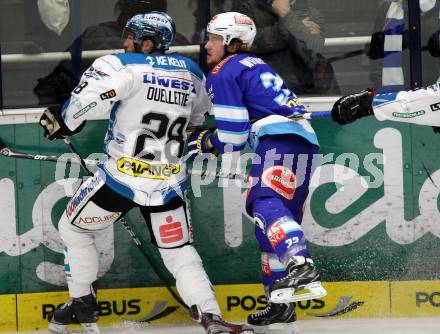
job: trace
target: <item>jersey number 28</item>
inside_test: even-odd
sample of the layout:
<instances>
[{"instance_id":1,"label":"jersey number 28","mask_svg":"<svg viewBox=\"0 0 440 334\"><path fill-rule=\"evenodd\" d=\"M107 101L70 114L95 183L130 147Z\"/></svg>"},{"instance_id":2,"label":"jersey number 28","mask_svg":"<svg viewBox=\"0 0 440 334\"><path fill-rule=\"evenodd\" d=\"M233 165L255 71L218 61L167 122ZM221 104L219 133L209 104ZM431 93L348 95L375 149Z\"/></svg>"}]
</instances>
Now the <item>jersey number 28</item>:
<instances>
[{"instance_id":1,"label":"jersey number 28","mask_svg":"<svg viewBox=\"0 0 440 334\"><path fill-rule=\"evenodd\" d=\"M146 160L154 161L159 161L163 152L166 156L167 160L171 162L177 158L182 158L184 147L184 128L188 118L182 117L178 117L172 123L167 115L151 112L143 116L141 123L145 125L143 133L138 136L135 146L134 156ZM155 149L145 151L146 145L150 144ZM165 145L162 144L164 138L166 138Z\"/></svg>"}]
</instances>

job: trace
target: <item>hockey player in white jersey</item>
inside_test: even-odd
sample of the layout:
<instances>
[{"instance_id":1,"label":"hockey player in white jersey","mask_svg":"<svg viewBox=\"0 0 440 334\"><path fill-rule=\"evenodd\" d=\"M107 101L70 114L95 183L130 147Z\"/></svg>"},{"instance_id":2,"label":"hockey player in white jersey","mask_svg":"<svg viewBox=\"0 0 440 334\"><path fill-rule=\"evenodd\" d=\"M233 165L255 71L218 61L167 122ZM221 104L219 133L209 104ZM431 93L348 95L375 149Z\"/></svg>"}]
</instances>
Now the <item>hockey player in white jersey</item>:
<instances>
[{"instance_id":1,"label":"hockey player in white jersey","mask_svg":"<svg viewBox=\"0 0 440 334\"><path fill-rule=\"evenodd\" d=\"M165 54L175 35L175 26L171 17L161 11L133 16L127 23L124 32L124 53L105 56L97 59L83 75L79 84L58 112L45 112L40 121L49 139L61 139L80 131L86 121L105 114L111 109L109 124L104 144L106 158L102 160L96 173L84 182L69 202L59 222L59 233L65 245L65 264L70 300L49 315L49 329L53 332L64 332L67 324L80 323L89 333L99 333L96 323L99 315L95 292L92 283L97 280L98 256L94 242L95 235L115 222L132 208L139 207L146 223L153 232L152 241L158 248L165 265L175 278L178 291L184 301L190 308L191 316L205 327L208 334L237 333L253 333L252 329L227 323L221 319L220 309L199 256L192 244L192 231L188 208L189 203L185 196L186 182L186 167L182 157L188 124L199 125L203 122L205 113L212 107L205 90L205 78L199 67L189 59L175 53Z\"/></svg>"},{"instance_id":2,"label":"hockey player in white jersey","mask_svg":"<svg viewBox=\"0 0 440 334\"><path fill-rule=\"evenodd\" d=\"M439 82L427 87L412 91L403 91L380 94L375 94L373 89L368 89L358 93L341 97L334 105L332 109L332 117L335 122L342 125L351 123L360 118L367 116L373 115L380 121L386 120L423 125L428 125L436 127L440 126L440 116L438 115L440 108L440 89Z\"/></svg>"}]
</instances>

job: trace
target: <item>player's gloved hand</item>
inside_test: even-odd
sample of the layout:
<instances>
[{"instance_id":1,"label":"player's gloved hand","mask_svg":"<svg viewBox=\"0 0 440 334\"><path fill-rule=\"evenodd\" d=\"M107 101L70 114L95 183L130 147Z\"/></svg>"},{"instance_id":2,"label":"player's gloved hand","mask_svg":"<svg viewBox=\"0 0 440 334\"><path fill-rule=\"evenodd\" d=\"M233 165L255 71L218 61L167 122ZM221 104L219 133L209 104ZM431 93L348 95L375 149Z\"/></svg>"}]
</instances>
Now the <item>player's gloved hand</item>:
<instances>
[{"instance_id":1,"label":"player's gloved hand","mask_svg":"<svg viewBox=\"0 0 440 334\"><path fill-rule=\"evenodd\" d=\"M219 152L213 147L210 141L210 138L213 134L215 130L213 129L208 129L204 130L197 130L191 133L188 138L188 146L187 144L188 149L187 160L194 160L197 156L206 154L210 154L210 157L213 158L217 156Z\"/></svg>"},{"instance_id":2,"label":"player's gloved hand","mask_svg":"<svg viewBox=\"0 0 440 334\"><path fill-rule=\"evenodd\" d=\"M51 108L47 108L43 113L39 121L40 125L43 127L44 131L44 136L50 140L59 139L64 139L66 136L61 133L61 126L57 116L59 114L57 109Z\"/></svg>"},{"instance_id":3,"label":"player's gloved hand","mask_svg":"<svg viewBox=\"0 0 440 334\"><path fill-rule=\"evenodd\" d=\"M43 113L39 120L39 124L43 127L44 131L44 136L50 140L59 139L64 139L68 136L72 135L79 132L85 124L84 121L76 130L72 131L68 129L60 115L60 111L58 107L48 107Z\"/></svg>"},{"instance_id":4,"label":"player's gloved hand","mask_svg":"<svg viewBox=\"0 0 440 334\"><path fill-rule=\"evenodd\" d=\"M358 93L341 97L341 98L334 103L331 113L332 119L339 124L343 125L351 123L360 118L366 116L373 115L372 101L375 94L375 90L369 88Z\"/></svg>"}]
</instances>

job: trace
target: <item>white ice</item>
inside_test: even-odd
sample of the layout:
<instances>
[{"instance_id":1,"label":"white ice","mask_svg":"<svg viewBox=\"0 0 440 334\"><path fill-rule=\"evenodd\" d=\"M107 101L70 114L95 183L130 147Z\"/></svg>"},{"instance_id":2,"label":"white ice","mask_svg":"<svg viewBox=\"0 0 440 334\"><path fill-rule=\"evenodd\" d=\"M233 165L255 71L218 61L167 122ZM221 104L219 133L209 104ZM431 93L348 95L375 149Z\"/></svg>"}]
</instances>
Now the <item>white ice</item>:
<instances>
[{"instance_id":1,"label":"white ice","mask_svg":"<svg viewBox=\"0 0 440 334\"><path fill-rule=\"evenodd\" d=\"M425 334L440 333L440 317L438 318L405 318L345 319L301 320L296 322L300 329L300 334ZM177 326L134 325L130 323L101 328L102 334L204 334L205 332L202 327L185 325ZM19 332L22 334L48 334L48 331L38 331L36 332Z\"/></svg>"}]
</instances>

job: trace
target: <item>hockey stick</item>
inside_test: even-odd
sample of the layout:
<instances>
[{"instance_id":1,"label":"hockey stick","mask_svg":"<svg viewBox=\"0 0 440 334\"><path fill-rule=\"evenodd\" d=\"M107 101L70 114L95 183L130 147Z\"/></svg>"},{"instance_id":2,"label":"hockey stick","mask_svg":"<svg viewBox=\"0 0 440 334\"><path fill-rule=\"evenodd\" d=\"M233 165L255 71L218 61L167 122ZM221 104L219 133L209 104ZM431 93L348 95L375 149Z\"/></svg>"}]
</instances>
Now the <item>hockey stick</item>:
<instances>
[{"instance_id":1,"label":"hockey stick","mask_svg":"<svg viewBox=\"0 0 440 334\"><path fill-rule=\"evenodd\" d=\"M85 159L79 159L78 157L69 158L52 155L35 154L31 153L25 153L11 148L4 143L0 137L0 155L13 158L27 159L41 161L47 161L54 162L80 164L88 171L88 168L85 166L96 166L99 162L99 160ZM190 170L187 172L191 175L195 175L203 177L227 178L232 179L244 179L247 177L245 175L233 173L223 172L225 171L212 172L200 170ZM70 150L78 156L76 152ZM82 164L81 160L84 162Z\"/></svg>"},{"instance_id":2,"label":"hockey stick","mask_svg":"<svg viewBox=\"0 0 440 334\"><path fill-rule=\"evenodd\" d=\"M74 145L71 143L70 138L67 137L63 140L65 144L67 144L71 152L77 156L79 160L80 164L89 176L93 176L93 174L87 167L85 162L79 153L76 149Z\"/></svg>"},{"instance_id":3,"label":"hockey stick","mask_svg":"<svg viewBox=\"0 0 440 334\"><path fill-rule=\"evenodd\" d=\"M46 161L66 163L69 162L77 164L81 164L80 158L69 158L52 155L34 154L21 152L13 149L8 146L0 139L0 154L7 157L27 159L41 161ZM83 161L88 165L97 165L99 161L97 160L84 159Z\"/></svg>"}]
</instances>

